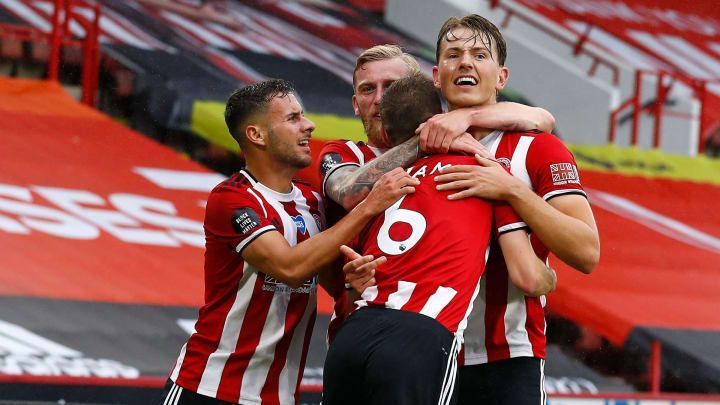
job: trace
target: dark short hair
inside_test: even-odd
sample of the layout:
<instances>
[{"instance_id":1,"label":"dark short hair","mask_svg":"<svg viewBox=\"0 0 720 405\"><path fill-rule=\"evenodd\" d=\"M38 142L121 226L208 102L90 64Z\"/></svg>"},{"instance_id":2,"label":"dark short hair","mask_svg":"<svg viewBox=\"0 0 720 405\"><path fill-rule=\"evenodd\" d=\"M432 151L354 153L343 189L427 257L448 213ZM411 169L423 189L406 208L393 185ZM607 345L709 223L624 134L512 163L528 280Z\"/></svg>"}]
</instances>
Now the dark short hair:
<instances>
[{"instance_id":1,"label":"dark short hair","mask_svg":"<svg viewBox=\"0 0 720 405\"><path fill-rule=\"evenodd\" d=\"M442 112L442 107L440 99L431 79L421 74L416 74L399 79L392 83L385 92L381 101L380 110L383 126L392 144L396 145L403 142L413 136L418 126L434 115Z\"/></svg>"},{"instance_id":2,"label":"dark short hair","mask_svg":"<svg viewBox=\"0 0 720 405\"><path fill-rule=\"evenodd\" d=\"M468 28L476 34L476 39L479 39L491 51L494 44L498 57L498 66L504 66L507 54L507 47L504 39L498 28L491 22L482 16L475 14L470 14L461 18L451 17L444 23L439 32L436 45L436 61L439 61L440 51L440 46L444 38L448 41L448 37L456 28L463 27Z\"/></svg>"},{"instance_id":3,"label":"dark short hair","mask_svg":"<svg viewBox=\"0 0 720 405\"><path fill-rule=\"evenodd\" d=\"M228 130L234 139L241 145L244 143L244 128L249 118L256 113L264 111L268 106L271 100L276 97L283 97L291 93L295 93L295 90L291 83L282 79L268 79L244 87L234 91L227 101L225 111L225 120Z\"/></svg>"}]
</instances>

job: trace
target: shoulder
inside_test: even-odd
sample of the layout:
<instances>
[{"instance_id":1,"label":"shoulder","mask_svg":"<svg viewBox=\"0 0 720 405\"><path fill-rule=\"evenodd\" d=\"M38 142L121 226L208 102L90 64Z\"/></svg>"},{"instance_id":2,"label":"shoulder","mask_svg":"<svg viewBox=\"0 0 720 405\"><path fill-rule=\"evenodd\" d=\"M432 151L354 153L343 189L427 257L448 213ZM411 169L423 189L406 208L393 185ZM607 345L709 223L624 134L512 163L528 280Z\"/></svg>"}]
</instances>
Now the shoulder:
<instances>
[{"instance_id":1,"label":"shoulder","mask_svg":"<svg viewBox=\"0 0 720 405\"><path fill-rule=\"evenodd\" d=\"M534 130L530 131L519 131L507 132L503 135L512 145L516 145L519 149L524 141L526 150L527 150L528 158L539 159L559 157L568 157L572 155L569 149L560 138L550 133Z\"/></svg>"},{"instance_id":2,"label":"shoulder","mask_svg":"<svg viewBox=\"0 0 720 405\"><path fill-rule=\"evenodd\" d=\"M321 155L333 151L350 151L353 145L358 146L364 144L361 142L357 143L349 140L339 139L341 140L336 140L325 142L321 150Z\"/></svg>"},{"instance_id":3,"label":"shoulder","mask_svg":"<svg viewBox=\"0 0 720 405\"><path fill-rule=\"evenodd\" d=\"M219 203L252 198L252 191L251 193L252 183L241 173L236 173L231 176L214 187L208 198L208 206Z\"/></svg>"},{"instance_id":4,"label":"shoulder","mask_svg":"<svg viewBox=\"0 0 720 405\"><path fill-rule=\"evenodd\" d=\"M304 180L298 179L293 179L292 181L296 188L297 187L302 193L305 196L319 192L313 187L311 183Z\"/></svg>"}]
</instances>

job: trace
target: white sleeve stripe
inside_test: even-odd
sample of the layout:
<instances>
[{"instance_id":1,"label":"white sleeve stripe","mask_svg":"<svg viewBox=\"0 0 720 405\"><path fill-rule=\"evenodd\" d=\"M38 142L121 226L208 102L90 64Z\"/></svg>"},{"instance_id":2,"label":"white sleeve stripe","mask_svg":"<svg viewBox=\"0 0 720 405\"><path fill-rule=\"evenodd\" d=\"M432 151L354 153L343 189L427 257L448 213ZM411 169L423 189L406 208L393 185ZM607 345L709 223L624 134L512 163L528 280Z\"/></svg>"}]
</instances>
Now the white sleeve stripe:
<instances>
[{"instance_id":1,"label":"white sleeve stripe","mask_svg":"<svg viewBox=\"0 0 720 405\"><path fill-rule=\"evenodd\" d=\"M264 233L275 230L277 228L273 225L267 225L267 226L260 228L254 232L248 237L239 243L236 247L236 252L241 253L244 248L251 242Z\"/></svg>"},{"instance_id":2,"label":"white sleeve stripe","mask_svg":"<svg viewBox=\"0 0 720 405\"><path fill-rule=\"evenodd\" d=\"M326 174L323 179L322 187L323 195L327 195L325 188L327 180L336 170L342 167L352 166L361 167L361 165L357 163L353 162L347 162L345 163L341 163L331 168Z\"/></svg>"},{"instance_id":3,"label":"white sleeve stripe","mask_svg":"<svg viewBox=\"0 0 720 405\"><path fill-rule=\"evenodd\" d=\"M351 141L347 141L346 144L356 156L357 157L360 164L360 165L364 165L365 161L364 156L362 152L355 143Z\"/></svg>"},{"instance_id":4,"label":"white sleeve stripe","mask_svg":"<svg viewBox=\"0 0 720 405\"><path fill-rule=\"evenodd\" d=\"M560 190L556 190L546 193L542 198L546 201L552 198L560 195L569 194L578 194L583 196L587 199L587 195L585 191L578 189L564 189Z\"/></svg>"},{"instance_id":5,"label":"white sleeve stripe","mask_svg":"<svg viewBox=\"0 0 720 405\"><path fill-rule=\"evenodd\" d=\"M529 226L524 222L515 222L517 223L513 223L502 226L498 228L498 233L504 233L524 228L526 228Z\"/></svg>"},{"instance_id":6,"label":"white sleeve stripe","mask_svg":"<svg viewBox=\"0 0 720 405\"><path fill-rule=\"evenodd\" d=\"M259 203L263 211L264 216L267 218L268 216L266 209L263 202L262 201L259 197L253 190L248 188L247 191L255 197Z\"/></svg>"}]
</instances>

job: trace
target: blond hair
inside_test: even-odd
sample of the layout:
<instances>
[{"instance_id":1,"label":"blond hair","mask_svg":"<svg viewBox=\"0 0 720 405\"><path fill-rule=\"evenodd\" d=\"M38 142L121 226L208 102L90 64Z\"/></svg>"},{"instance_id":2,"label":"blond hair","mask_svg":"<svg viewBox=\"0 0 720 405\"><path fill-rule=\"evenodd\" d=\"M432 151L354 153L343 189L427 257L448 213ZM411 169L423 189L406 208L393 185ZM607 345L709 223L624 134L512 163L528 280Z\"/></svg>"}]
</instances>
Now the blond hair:
<instances>
[{"instance_id":1,"label":"blond hair","mask_svg":"<svg viewBox=\"0 0 720 405\"><path fill-rule=\"evenodd\" d=\"M397 58L401 58L407 67L410 75L412 75L420 73L420 67L416 59L411 55L403 51L399 46L390 44L385 44L372 47L364 51L358 56L353 74L353 89L356 85L356 73L365 63L386 60Z\"/></svg>"}]
</instances>

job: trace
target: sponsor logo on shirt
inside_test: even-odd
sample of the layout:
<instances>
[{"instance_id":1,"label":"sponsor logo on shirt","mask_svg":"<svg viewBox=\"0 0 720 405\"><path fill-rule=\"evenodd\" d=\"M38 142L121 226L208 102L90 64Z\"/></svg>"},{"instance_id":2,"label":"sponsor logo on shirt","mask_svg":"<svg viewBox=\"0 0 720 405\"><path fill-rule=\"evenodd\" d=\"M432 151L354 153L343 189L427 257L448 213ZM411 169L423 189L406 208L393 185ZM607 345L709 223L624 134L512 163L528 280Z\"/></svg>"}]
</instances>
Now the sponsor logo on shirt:
<instances>
[{"instance_id":1,"label":"sponsor logo on shirt","mask_svg":"<svg viewBox=\"0 0 720 405\"><path fill-rule=\"evenodd\" d=\"M308 280L301 286L296 288L293 288L283 283L279 280L275 278L265 274L264 282L262 288L263 291L286 293L291 293L310 294L315 287L316 281L315 277Z\"/></svg>"},{"instance_id":2,"label":"sponsor logo on shirt","mask_svg":"<svg viewBox=\"0 0 720 405\"><path fill-rule=\"evenodd\" d=\"M302 215L297 215L292 217L296 227L303 235L307 233L307 229L305 221Z\"/></svg>"},{"instance_id":3,"label":"sponsor logo on shirt","mask_svg":"<svg viewBox=\"0 0 720 405\"><path fill-rule=\"evenodd\" d=\"M317 214L312 214L313 217L317 226L318 230L321 231L324 229L324 226L322 218Z\"/></svg>"},{"instance_id":4,"label":"sponsor logo on shirt","mask_svg":"<svg viewBox=\"0 0 720 405\"><path fill-rule=\"evenodd\" d=\"M568 163L560 163L556 164L551 164L550 168L552 180L554 185L565 185L569 183L576 184L580 183L579 179L579 175L577 169L574 164Z\"/></svg>"},{"instance_id":5,"label":"sponsor logo on shirt","mask_svg":"<svg viewBox=\"0 0 720 405\"><path fill-rule=\"evenodd\" d=\"M261 222L258 214L251 208L246 207L236 210L232 218L232 225L235 232L245 235L251 232L261 224Z\"/></svg>"}]
</instances>

